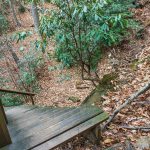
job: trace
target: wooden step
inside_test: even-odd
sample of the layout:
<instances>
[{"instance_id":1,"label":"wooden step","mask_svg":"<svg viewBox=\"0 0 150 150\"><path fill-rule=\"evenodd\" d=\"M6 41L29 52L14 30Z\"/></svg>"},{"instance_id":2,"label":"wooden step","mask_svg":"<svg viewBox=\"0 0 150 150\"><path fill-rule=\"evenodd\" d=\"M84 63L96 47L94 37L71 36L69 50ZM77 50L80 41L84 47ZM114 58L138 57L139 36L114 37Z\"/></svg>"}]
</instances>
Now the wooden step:
<instances>
[{"instance_id":1,"label":"wooden step","mask_svg":"<svg viewBox=\"0 0 150 150\"><path fill-rule=\"evenodd\" d=\"M83 132L88 131L94 127L98 125L102 122L103 122L108 119L108 114L104 112L95 117L77 126L76 127L69 130L55 137L50 140L49 139L46 143L45 141L44 143L39 145L32 149L33 150L48 150L53 149L57 147L62 144L66 143L69 140L73 138L82 134Z\"/></svg>"},{"instance_id":2,"label":"wooden step","mask_svg":"<svg viewBox=\"0 0 150 150\"><path fill-rule=\"evenodd\" d=\"M41 117L44 117L44 115L48 114L52 115L50 116L52 117L58 114L63 112L63 111L67 109L49 109L45 110L45 108L42 112L42 110L33 110L29 112L31 113L27 114L25 113L24 115L23 113L21 119L19 116L17 120L17 116L16 115L16 120L9 121L9 122L11 125L12 126L18 125L22 125L27 122L31 121L32 123L32 120L41 119ZM68 107L67 110L69 109Z\"/></svg>"},{"instance_id":3,"label":"wooden step","mask_svg":"<svg viewBox=\"0 0 150 150\"><path fill-rule=\"evenodd\" d=\"M60 119L68 115L72 112L73 109L65 109L63 110L62 110L54 114L51 114L47 112L47 114L42 115L44 116L38 116L41 118L34 118L31 120L25 123L25 122L15 126L14 125L12 129L10 126L9 130L11 130L11 136L13 136L17 137L18 135L22 135L24 131L27 135L28 131L30 134L31 130L33 132L39 131L39 129L48 128L46 127L51 126L49 125L53 123L51 122L56 122L57 120L55 119L59 118L57 119L61 118ZM17 129L14 128L17 126Z\"/></svg>"},{"instance_id":4,"label":"wooden step","mask_svg":"<svg viewBox=\"0 0 150 150\"><path fill-rule=\"evenodd\" d=\"M12 150L16 150L18 146L21 150L24 150L32 148L40 144L57 136L71 129L88 120L102 113L103 112L99 109L94 107L92 108L85 107L81 107L77 109L77 112L72 111L72 114L70 111L70 115L66 119L64 116L62 120L59 116L52 124L49 124L49 127L44 128L41 130L39 125L39 129L37 130L36 128L36 132L29 131L23 132L22 133L17 135L13 138L14 140L13 144L12 144L9 146L8 147ZM44 125L44 122L43 123Z\"/></svg>"},{"instance_id":5,"label":"wooden step","mask_svg":"<svg viewBox=\"0 0 150 150\"><path fill-rule=\"evenodd\" d=\"M38 112L42 112L41 113L46 111L49 110L50 111L55 109L51 108L43 108L45 107L41 108L36 106L34 107L30 107L30 109L27 109L25 112L25 110L21 112L20 113L18 109L18 111L14 110L11 111L11 114L10 112L6 112L7 116L7 117L9 120L9 122L13 122L12 123L17 121L20 120L25 119L30 116L33 116L35 112L35 114L36 116ZM24 117L22 117L23 114Z\"/></svg>"},{"instance_id":6,"label":"wooden step","mask_svg":"<svg viewBox=\"0 0 150 150\"><path fill-rule=\"evenodd\" d=\"M15 114L15 115L21 113L25 112L33 108L39 107L37 106L25 105L21 105L19 106L9 107L5 107L5 112L9 115L10 114L11 116L12 112Z\"/></svg>"},{"instance_id":7,"label":"wooden step","mask_svg":"<svg viewBox=\"0 0 150 150\"><path fill-rule=\"evenodd\" d=\"M60 125L58 124L63 123L67 121L71 118L72 119L76 119L78 114L80 118L80 114L83 113L80 108L77 108L77 109L69 111L68 113L64 114L61 115L54 118L55 119L50 119L49 117L49 119L46 123L45 121L43 125L41 122L41 125L36 126L32 126L30 131L29 128L27 131L23 133L24 132L22 132L18 134L16 134L15 139L14 137L15 141L18 141L18 139L21 140L23 138L31 136L35 134L40 134L40 135L47 132L47 128L48 129L50 133L51 132L54 130L58 130L60 127ZM58 125L58 128L55 129L55 127L57 127ZM88 112L83 112L86 114ZM53 130L50 130L51 129Z\"/></svg>"},{"instance_id":8,"label":"wooden step","mask_svg":"<svg viewBox=\"0 0 150 150\"><path fill-rule=\"evenodd\" d=\"M83 131L87 129L84 127L84 123L88 122L89 120L94 121L93 119L98 117L100 119L92 123L91 121L91 126L87 124L90 128L94 126L93 124L95 124L102 121L102 117L105 120L108 116L100 109L94 106L79 106L81 107L73 108L49 108L31 107L26 109L26 107L23 107L23 110L19 114L20 109L18 107L15 111L15 108L6 111L6 114L9 114L8 123L9 121L8 127L10 134L13 143L3 148L5 150L18 150L16 149L25 150L35 148L40 148L39 145L43 145L45 143L54 139L59 140L57 139L62 138L65 133L69 135L69 131L71 131L70 133L74 135L74 136L77 135L77 129ZM63 142L63 138L58 141L58 144L61 144ZM81 130L79 127L83 124L83 128ZM54 148L55 144L49 144L54 146L49 146ZM71 135L67 137L70 139L72 135ZM105 117L102 116L105 115Z\"/></svg>"}]
</instances>

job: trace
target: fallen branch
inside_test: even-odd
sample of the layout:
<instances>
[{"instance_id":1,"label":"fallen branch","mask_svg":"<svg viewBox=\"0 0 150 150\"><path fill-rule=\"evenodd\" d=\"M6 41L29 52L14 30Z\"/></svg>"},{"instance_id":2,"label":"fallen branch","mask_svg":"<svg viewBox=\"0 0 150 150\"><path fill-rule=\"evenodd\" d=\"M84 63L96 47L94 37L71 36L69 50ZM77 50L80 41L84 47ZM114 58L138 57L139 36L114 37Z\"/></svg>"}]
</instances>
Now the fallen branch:
<instances>
[{"instance_id":1,"label":"fallen branch","mask_svg":"<svg viewBox=\"0 0 150 150\"><path fill-rule=\"evenodd\" d=\"M146 127L142 126L119 126L122 128L133 130L146 130L146 131L150 130L150 126Z\"/></svg>"},{"instance_id":2,"label":"fallen branch","mask_svg":"<svg viewBox=\"0 0 150 150\"><path fill-rule=\"evenodd\" d=\"M143 101L139 102L137 102L137 105L145 106L143 105L149 106L150 105L150 101L149 100L145 101L141 102Z\"/></svg>"},{"instance_id":3,"label":"fallen branch","mask_svg":"<svg viewBox=\"0 0 150 150\"><path fill-rule=\"evenodd\" d=\"M150 89L150 80L147 84L138 91L130 96L119 108L117 108L109 118L105 125L102 127L102 130L105 130L106 128L119 112L125 107L129 104L136 98L147 91L148 90Z\"/></svg>"}]
</instances>

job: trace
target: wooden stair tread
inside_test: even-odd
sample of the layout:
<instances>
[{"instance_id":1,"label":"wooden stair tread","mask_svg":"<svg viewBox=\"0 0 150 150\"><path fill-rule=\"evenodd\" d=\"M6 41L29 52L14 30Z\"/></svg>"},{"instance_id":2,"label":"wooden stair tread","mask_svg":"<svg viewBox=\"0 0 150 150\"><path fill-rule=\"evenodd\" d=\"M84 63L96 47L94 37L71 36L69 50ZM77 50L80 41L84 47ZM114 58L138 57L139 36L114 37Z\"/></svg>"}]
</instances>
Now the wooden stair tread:
<instances>
[{"instance_id":1,"label":"wooden stair tread","mask_svg":"<svg viewBox=\"0 0 150 150\"><path fill-rule=\"evenodd\" d=\"M33 150L49 150L55 148L61 144L66 142L72 138L73 138L78 135L79 135L88 130L89 130L100 123L106 120L107 118L108 120L108 114L104 112L95 117L77 126L76 127L69 130L63 133L58 136L55 136L57 137L51 139L44 143L39 145L32 149Z\"/></svg>"},{"instance_id":2,"label":"wooden stair tread","mask_svg":"<svg viewBox=\"0 0 150 150\"><path fill-rule=\"evenodd\" d=\"M22 112L17 111L13 110L10 114L10 112L6 112L7 116L7 117L9 120L9 122L15 122L16 120L20 120L19 121L27 118L28 117L35 115L33 114L37 115L38 111L40 113L44 112L43 113L46 111L51 111L55 109L53 108L46 108L42 107L44 108L36 107L31 107L31 108L26 110L25 112L25 110ZM57 110L56 108L55 110ZM23 116L25 117L22 117Z\"/></svg>"},{"instance_id":3,"label":"wooden stair tread","mask_svg":"<svg viewBox=\"0 0 150 150\"><path fill-rule=\"evenodd\" d=\"M61 138L61 135L67 134L71 130L75 135L76 131L75 130L82 124L83 124L94 118L100 117L97 121L101 122L100 118L103 119L100 116L105 114L106 119L108 115L98 108L94 106L81 106L83 107L73 108L54 108L48 109L50 108L43 109L45 108L39 108L37 109L36 107L32 109L32 107L29 108L28 107L26 111L24 106L23 109L21 113L19 115L18 113L20 109L18 107L15 111L15 108L6 111L6 115L7 113L10 115L8 119L9 124L8 126L13 143L3 148L6 149L14 150L18 149L25 150L33 148L41 144L46 143L50 140L50 141L56 138ZM14 117L12 112L15 112L15 116ZM82 130L86 130L85 126ZM61 141L57 143L60 143L64 140L59 140ZM71 134L68 138L69 140L70 138ZM21 118L21 114L22 116L24 118ZM13 117L15 118L13 121ZM72 129L77 128L74 130ZM94 123L93 121L92 124Z\"/></svg>"},{"instance_id":4,"label":"wooden stair tread","mask_svg":"<svg viewBox=\"0 0 150 150\"><path fill-rule=\"evenodd\" d=\"M23 132L26 132L27 135L28 131L29 133L31 128L32 132L34 132L40 129L46 128L47 127L51 125L52 125L53 122L56 122L56 119L58 119L66 116L69 115L72 110L68 109L63 110L65 111L61 111L54 114L44 114L44 115L39 117L39 118L34 119L22 124L19 124L17 127L17 129L13 130L10 132L12 136L19 135L19 134L23 134ZM8 128L11 130L12 128L12 127ZM14 129L16 127L14 126L13 126Z\"/></svg>"},{"instance_id":5,"label":"wooden stair tread","mask_svg":"<svg viewBox=\"0 0 150 150\"><path fill-rule=\"evenodd\" d=\"M52 137L59 133L63 132L68 129L74 127L72 126L76 126L76 124L80 123L85 120L98 114L102 112L102 111L98 110L88 111L90 110L85 109L85 111L81 110L81 113L79 108L78 108L75 114L74 111L72 114L70 111L70 116L66 116L57 118L57 120L53 123L54 122L49 122L49 126L45 127L47 128L40 129L42 128L38 126L35 131L30 130L23 133L25 134L19 134L15 136L15 141L17 141L17 142L23 139L31 137L31 138L34 137L36 138L36 142L37 141L37 137L41 137L39 141L40 141L47 138L47 136L51 138ZM44 136L41 135L45 134L44 135ZM89 111L89 113L87 112ZM61 119L63 120L60 120ZM32 140L33 142L33 139Z\"/></svg>"},{"instance_id":6,"label":"wooden stair tread","mask_svg":"<svg viewBox=\"0 0 150 150\"><path fill-rule=\"evenodd\" d=\"M31 121L31 122L37 119L39 120L40 118L45 116L45 118L47 114L48 115L51 117L55 117L53 116L58 115L64 112L65 110L66 112L66 109L50 109L51 110L36 111L35 110L33 111L29 114L22 114L22 118L18 118L18 120L16 115L16 120L12 118L10 122L9 117L8 119L12 127L14 124L14 126L17 125L24 125L22 126L26 125L27 122L30 123L29 121ZM68 111L69 108L67 108Z\"/></svg>"},{"instance_id":7,"label":"wooden stair tread","mask_svg":"<svg viewBox=\"0 0 150 150\"><path fill-rule=\"evenodd\" d=\"M13 112L14 113L18 113L16 114L20 113L25 112L35 107L38 107L36 106L24 105L20 105L20 106L6 107L5 108L5 112L8 112L6 113L11 114Z\"/></svg>"}]
</instances>

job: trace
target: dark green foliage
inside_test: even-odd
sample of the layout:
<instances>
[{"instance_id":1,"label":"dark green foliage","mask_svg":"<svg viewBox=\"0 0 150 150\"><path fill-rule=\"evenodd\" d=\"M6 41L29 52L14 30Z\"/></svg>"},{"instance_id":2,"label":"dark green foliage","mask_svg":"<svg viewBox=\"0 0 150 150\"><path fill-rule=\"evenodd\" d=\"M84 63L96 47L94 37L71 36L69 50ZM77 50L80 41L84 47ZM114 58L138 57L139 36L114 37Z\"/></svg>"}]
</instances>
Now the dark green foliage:
<instances>
[{"instance_id":1,"label":"dark green foliage","mask_svg":"<svg viewBox=\"0 0 150 150\"><path fill-rule=\"evenodd\" d=\"M19 96L15 94L3 94L1 97L2 102L4 106L8 107L9 106L15 106L23 104L23 96L20 96L19 94Z\"/></svg>"},{"instance_id":2,"label":"dark green foliage","mask_svg":"<svg viewBox=\"0 0 150 150\"><path fill-rule=\"evenodd\" d=\"M23 84L25 84L24 85L28 91L36 92L39 88L38 83L38 74L37 70L43 65L43 59L41 54L35 46L36 45L34 41L31 41L31 44L29 49L25 52L23 51L27 48L23 47L20 47L20 52L22 53L23 57L19 62L19 72L20 80L19 78L18 83ZM17 42L21 41L28 37L28 36L32 35L32 32L30 31L19 32L17 33L13 36L13 40L17 40Z\"/></svg>"},{"instance_id":3,"label":"dark green foliage","mask_svg":"<svg viewBox=\"0 0 150 150\"><path fill-rule=\"evenodd\" d=\"M18 82L20 85L24 84L24 85L29 91L36 92L39 90L38 77L38 72L35 70L37 70L42 66L43 62L43 60L41 56L36 55L36 52L32 49L30 49L27 54L24 55L24 59L20 60L19 68L20 80L19 78Z\"/></svg>"},{"instance_id":4,"label":"dark green foliage","mask_svg":"<svg viewBox=\"0 0 150 150\"><path fill-rule=\"evenodd\" d=\"M14 106L19 105L23 103L23 96L18 95L14 94L11 94L0 92L0 99L1 99L4 106ZM5 86L7 84L5 83L10 83L10 79L6 79L2 77L0 77L0 83L1 87L5 88L9 88Z\"/></svg>"},{"instance_id":5,"label":"dark green foliage","mask_svg":"<svg viewBox=\"0 0 150 150\"><path fill-rule=\"evenodd\" d=\"M44 1L50 3L51 0L46 0Z\"/></svg>"},{"instance_id":6,"label":"dark green foliage","mask_svg":"<svg viewBox=\"0 0 150 150\"><path fill-rule=\"evenodd\" d=\"M1 14L1 11L0 13L0 35L6 32L8 28L8 22L6 18Z\"/></svg>"},{"instance_id":7,"label":"dark green foliage","mask_svg":"<svg viewBox=\"0 0 150 150\"><path fill-rule=\"evenodd\" d=\"M0 0L0 10L3 15L5 14L6 16L8 14L9 2L9 0Z\"/></svg>"},{"instance_id":8,"label":"dark green foliage","mask_svg":"<svg viewBox=\"0 0 150 150\"><path fill-rule=\"evenodd\" d=\"M20 13L24 13L26 10L24 6L22 5L20 5L18 9L18 10Z\"/></svg>"},{"instance_id":9,"label":"dark green foliage","mask_svg":"<svg viewBox=\"0 0 150 150\"><path fill-rule=\"evenodd\" d=\"M146 29L142 28L137 32L135 37L137 38L135 39L144 39L144 36L145 30Z\"/></svg>"},{"instance_id":10,"label":"dark green foliage","mask_svg":"<svg viewBox=\"0 0 150 150\"><path fill-rule=\"evenodd\" d=\"M34 41L31 41L31 45L29 49L26 49L26 47L19 47L21 48L17 50L22 54L22 57L18 58L18 60L16 63L12 57L12 59L15 63L15 65L11 64L10 65L11 69L9 70L11 75L6 79L4 75L4 77L0 77L0 85L4 88L9 89L8 85L11 83L12 87L14 84L16 88L22 91L31 92L38 92L40 89L38 82L39 71L42 65L43 65L43 61L41 53L35 48L35 44ZM2 95L2 99L3 103L7 106L12 105L17 105L21 104L26 101L26 102L30 101L30 97L29 96L27 97L19 95L13 94L7 94L7 93ZM31 35L32 35L32 32L28 31L22 31L24 32L19 32L15 33L12 37L8 39L9 41L10 47L10 49L12 45L11 44L12 40L19 42L23 41L26 38ZM6 71L6 68L1 68L0 71ZM2 55L1 58L6 57Z\"/></svg>"},{"instance_id":11,"label":"dark green foliage","mask_svg":"<svg viewBox=\"0 0 150 150\"><path fill-rule=\"evenodd\" d=\"M12 37L12 40L16 40L18 44L19 41L22 41L26 38L33 34L31 31L22 31L24 32L19 32L15 33Z\"/></svg>"},{"instance_id":12,"label":"dark green foliage","mask_svg":"<svg viewBox=\"0 0 150 150\"><path fill-rule=\"evenodd\" d=\"M72 1L66 0L52 0L53 4L55 4L59 9L51 12L47 15L44 15L41 20L40 31L43 39L48 39L46 38L54 37L56 41L56 56L58 60L63 62L63 64L69 67L75 64L79 65L84 70L90 74L91 70L96 70L99 61L102 56L102 52L101 51L104 47L108 47L116 45L120 43L125 37L129 35L129 29L135 27L135 23L132 18L132 14L128 10L129 7L133 7L131 0L126 1L116 0L89 0L91 1L83 0L76 0Z\"/></svg>"}]
</instances>

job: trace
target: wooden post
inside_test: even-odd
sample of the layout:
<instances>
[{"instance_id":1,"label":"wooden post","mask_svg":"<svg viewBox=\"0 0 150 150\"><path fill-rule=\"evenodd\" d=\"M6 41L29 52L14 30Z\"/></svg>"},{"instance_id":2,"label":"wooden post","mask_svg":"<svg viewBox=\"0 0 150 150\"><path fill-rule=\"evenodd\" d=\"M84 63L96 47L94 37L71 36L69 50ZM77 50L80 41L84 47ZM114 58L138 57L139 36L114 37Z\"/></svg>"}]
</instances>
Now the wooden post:
<instances>
[{"instance_id":1,"label":"wooden post","mask_svg":"<svg viewBox=\"0 0 150 150\"><path fill-rule=\"evenodd\" d=\"M83 134L84 137L88 139L88 140L94 144L101 146L101 137L102 139L101 134L101 128L99 124L98 126L97 126Z\"/></svg>"},{"instance_id":2,"label":"wooden post","mask_svg":"<svg viewBox=\"0 0 150 150\"><path fill-rule=\"evenodd\" d=\"M32 104L33 105L35 105L34 100L32 95L30 96Z\"/></svg>"},{"instance_id":3,"label":"wooden post","mask_svg":"<svg viewBox=\"0 0 150 150\"><path fill-rule=\"evenodd\" d=\"M11 140L7 127L5 119L4 111L2 106L0 103L0 148L9 144L11 144Z\"/></svg>"},{"instance_id":4,"label":"wooden post","mask_svg":"<svg viewBox=\"0 0 150 150\"><path fill-rule=\"evenodd\" d=\"M0 101L0 109L1 109L6 123L8 123L8 121L3 107L1 100Z\"/></svg>"}]
</instances>

